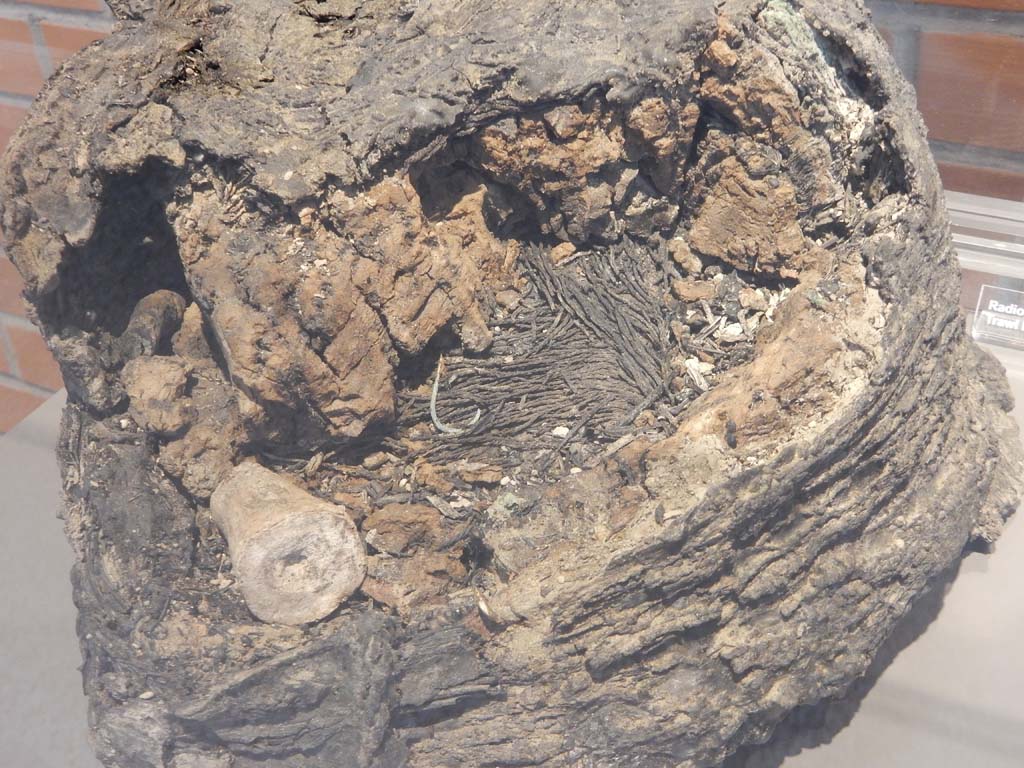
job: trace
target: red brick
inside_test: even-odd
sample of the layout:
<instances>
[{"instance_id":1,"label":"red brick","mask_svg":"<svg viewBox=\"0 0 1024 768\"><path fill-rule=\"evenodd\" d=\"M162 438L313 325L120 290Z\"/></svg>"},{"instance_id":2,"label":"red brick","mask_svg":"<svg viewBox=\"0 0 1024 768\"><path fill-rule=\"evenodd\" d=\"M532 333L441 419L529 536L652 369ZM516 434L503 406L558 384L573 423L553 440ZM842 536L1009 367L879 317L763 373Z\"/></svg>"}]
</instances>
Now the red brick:
<instances>
[{"instance_id":1,"label":"red brick","mask_svg":"<svg viewBox=\"0 0 1024 768\"><path fill-rule=\"evenodd\" d=\"M24 317L26 313L25 303L21 295L23 284L21 277L14 266L7 257L0 251L0 312L17 315Z\"/></svg>"},{"instance_id":2,"label":"red brick","mask_svg":"<svg viewBox=\"0 0 1024 768\"><path fill-rule=\"evenodd\" d=\"M22 121L27 113L27 110L19 107L0 104L0 154L2 154L10 138Z\"/></svg>"},{"instance_id":3,"label":"red brick","mask_svg":"<svg viewBox=\"0 0 1024 768\"><path fill-rule=\"evenodd\" d=\"M954 191L1007 199L1017 201L1024 201L1024 173L1017 173L1010 171L951 163L939 163L939 168L945 188Z\"/></svg>"},{"instance_id":4,"label":"red brick","mask_svg":"<svg viewBox=\"0 0 1024 768\"><path fill-rule=\"evenodd\" d=\"M991 10L1014 11L1024 11L1024 0L915 0L915 4L955 6L959 7Z\"/></svg>"},{"instance_id":5,"label":"red brick","mask_svg":"<svg viewBox=\"0 0 1024 768\"><path fill-rule=\"evenodd\" d=\"M14 2L19 3L52 7L57 8L81 10L96 11L104 10L106 6L101 0L14 0Z\"/></svg>"},{"instance_id":6,"label":"red brick","mask_svg":"<svg viewBox=\"0 0 1024 768\"><path fill-rule=\"evenodd\" d=\"M977 34L923 33L921 39L917 87L920 107L933 139L1018 151L1024 151L1024 77L1024 40L1000 35Z\"/></svg>"},{"instance_id":7,"label":"red brick","mask_svg":"<svg viewBox=\"0 0 1024 768\"><path fill-rule=\"evenodd\" d=\"M0 90L25 95L35 95L44 83L44 77L36 56L30 28L27 23L20 21L0 19L0 62Z\"/></svg>"},{"instance_id":8,"label":"red brick","mask_svg":"<svg viewBox=\"0 0 1024 768\"><path fill-rule=\"evenodd\" d=\"M0 434L8 432L33 411L45 402L45 398L0 384Z\"/></svg>"},{"instance_id":9,"label":"red brick","mask_svg":"<svg viewBox=\"0 0 1024 768\"><path fill-rule=\"evenodd\" d=\"M56 67L68 58L89 44L106 36L106 33L93 30L58 25L42 21L40 25L44 40L49 50L52 64Z\"/></svg>"},{"instance_id":10,"label":"red brick","mask_svg":"<svg viewBox=\"0 0 1024 768\"><path fill-rule=\"evenodd\" d=\"M17 364L24 381L49 390L59 390L63 385L61 375L58 367L43 339L37 331L8 326L6 330L13 347Z\"/></svg>"}]
</instances>

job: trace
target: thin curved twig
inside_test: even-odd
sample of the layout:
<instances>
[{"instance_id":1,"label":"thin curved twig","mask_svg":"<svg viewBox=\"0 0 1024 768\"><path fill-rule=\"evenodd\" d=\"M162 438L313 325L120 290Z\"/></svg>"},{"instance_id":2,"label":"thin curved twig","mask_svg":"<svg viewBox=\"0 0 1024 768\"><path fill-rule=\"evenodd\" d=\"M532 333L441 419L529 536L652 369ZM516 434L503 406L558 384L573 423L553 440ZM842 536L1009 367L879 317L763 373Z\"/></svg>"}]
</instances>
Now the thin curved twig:
<instances>
[{"instance_id":1,"label":"thin curved twig","mask_svg":"<svg viewBox=\"0 0 1024 768\"><path fill-rule=\"evenodd\" d=\"M441 421L437 413L436 404L439 388L440 377L443 366L443 355L439 359L438 365L433 384L430 402L430 412L432 423L441 433L451 435L459 435L463 434L478 423L482 415L482 411L478 407L475 415L466 428L459 428L448 426Z\"/></svg>"}]
</instances>

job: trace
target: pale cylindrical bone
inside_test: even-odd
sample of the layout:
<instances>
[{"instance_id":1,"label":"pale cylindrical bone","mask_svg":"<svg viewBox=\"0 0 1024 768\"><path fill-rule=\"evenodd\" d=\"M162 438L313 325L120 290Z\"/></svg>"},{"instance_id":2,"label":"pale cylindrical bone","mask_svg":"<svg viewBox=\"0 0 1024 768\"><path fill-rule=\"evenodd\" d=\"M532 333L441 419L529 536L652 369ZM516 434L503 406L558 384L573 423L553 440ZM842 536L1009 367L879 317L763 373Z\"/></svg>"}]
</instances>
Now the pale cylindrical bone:
<instances>
[{"instance_id":1,"label":"pale cylindrical bone","mask_svg":"<svg viewBox=\"0 0 1024 768\"><path fill-rule=\"evenodd\" d=\"M321 500L282 477L254 462L246 462L234 468L215 490L211 498L212 517L227 539L235 576L246 603L256 617L266 622L297 625L322 619L333 611L359 587L366 573L365 546L355 525L343 508Z\"/></svg>"}]
</instances>

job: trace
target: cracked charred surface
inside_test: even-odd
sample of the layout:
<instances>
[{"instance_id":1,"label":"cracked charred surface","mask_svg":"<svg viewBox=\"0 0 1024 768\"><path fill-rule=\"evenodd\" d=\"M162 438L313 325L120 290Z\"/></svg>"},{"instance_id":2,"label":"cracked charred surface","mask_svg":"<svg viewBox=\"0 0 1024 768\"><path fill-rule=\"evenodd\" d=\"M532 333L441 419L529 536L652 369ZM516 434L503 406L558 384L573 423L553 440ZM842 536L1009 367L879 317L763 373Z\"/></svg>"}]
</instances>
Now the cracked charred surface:
<instances>
[{"instance_id":1,"label":"cracked charred surface","mask_svg":"<svg viewBox=\"0 0 1024 768\"><path fill-rule=\"evenodd\" d=\"M118 0L119 31L61 68L3 160L3 233L70 389L60 448L87 690L99 756L107 765L167 767L715 766L742 745L763 741L791 709L842 693L860 675L919 593L973 542L992 543L1020 496L1021 452L1001 371L966 339L957 311L958 282L938 182L912 96L857 4L773 0L519 3L366 1L175 3ZM348 511L367 545L366 579L356 595L324 620L296 628L260 623L246 608L208 500L233 465L253 457ZM462 433L439 435L429 413L432 380L444 381L434 411Z\"/></svg>"}]
</instances>

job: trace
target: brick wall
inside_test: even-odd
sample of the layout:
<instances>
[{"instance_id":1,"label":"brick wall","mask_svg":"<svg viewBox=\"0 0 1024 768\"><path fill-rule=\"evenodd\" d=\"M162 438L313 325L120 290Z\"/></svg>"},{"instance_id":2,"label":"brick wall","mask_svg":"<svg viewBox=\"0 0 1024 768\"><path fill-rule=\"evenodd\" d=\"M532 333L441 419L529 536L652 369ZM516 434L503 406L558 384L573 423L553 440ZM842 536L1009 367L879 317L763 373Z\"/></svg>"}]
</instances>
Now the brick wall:
<instances>
[{"instance_id":1,"label":"brick wall","mask_svg":"<svg viewBox=\"0 0 1024 768\"><path fill-rule=\"evenodd\" d=\"M947 189L1024 201L1024 0L866 0L891 47L901 68L917 89L919 105L927 125L933 149Z\"/></svg>"},{"instance_id":2,"label":"brick wall","mask_svg":"<svg viewBox=\"0 0 1024 768\"><path fill-rule=\"evenodd\" d=\"M86 45L104 36L111 28L112 18L102 0L0 0L0 153L23 118L33 98L45 81L65 59ZM8 431L62 385L59 372L39 333L26 317L19 276L10 261L4 256L0 244L0 434Z\"/></svg>"},{"instance_id":3,"label":"brick wall","mask_svg":"<svg viewBox=\"0 0 1024 768\"><path fill-rule=\"evenodd\" d=\"M957 191L1024 200L1024 0L866 0L904 72L918 89L919 99L946 186ZM107 32L113 21L102 0L0 0L0 151L7 142L43 82L65 58ZM8 430L60 386L60 376L41 339L25 316L17 273L0 254L0 434Z\"/></svg>"}]
</instances>

